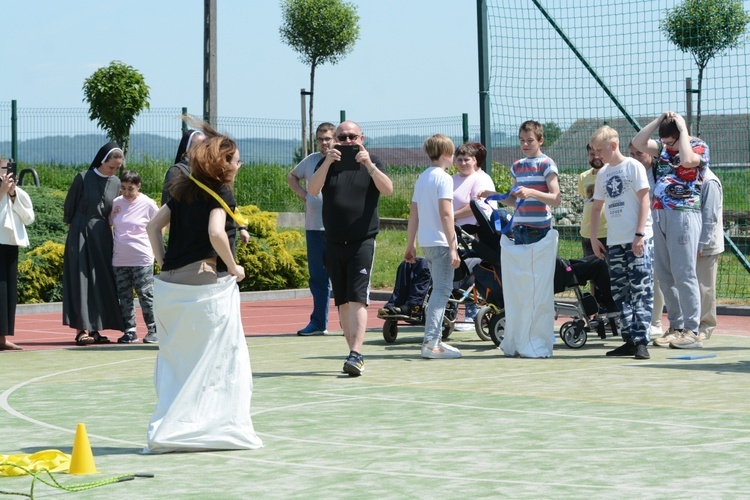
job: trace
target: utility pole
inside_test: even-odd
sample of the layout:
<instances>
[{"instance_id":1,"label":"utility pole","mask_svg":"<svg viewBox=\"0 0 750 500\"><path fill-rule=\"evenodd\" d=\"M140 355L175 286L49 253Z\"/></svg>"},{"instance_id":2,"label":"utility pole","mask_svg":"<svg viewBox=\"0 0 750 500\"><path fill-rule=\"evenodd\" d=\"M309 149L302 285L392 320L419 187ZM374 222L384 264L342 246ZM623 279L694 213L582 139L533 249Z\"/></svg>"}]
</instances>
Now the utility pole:
<instances>
[{"instance_id":1,"label":"utility pole","mask_svg":"<svg viewBox=\"0 0 750 500\"><path fill-rule=\"evenodd\" d=\"M203 111L203 119L212 126L216 128L217 108L217 5L216 0L204 0L204 88L203 96L204 100Z\"/></svg>"},{"instance_id":2,"label":"utility pole","mask_svg":"<svg viewBox=\"0 0 750 500\"><path fill-rule=\"evenodd\" d=\"M314 145L310 144L308 137L307 121L306 116L307 116L306 103L306 96L313 95L303 88L300 89L301 105L301 113L302 135L302 146L303 158L307 156L309 151L308 144L314 151Z\"/></svg>"}]
</instances>

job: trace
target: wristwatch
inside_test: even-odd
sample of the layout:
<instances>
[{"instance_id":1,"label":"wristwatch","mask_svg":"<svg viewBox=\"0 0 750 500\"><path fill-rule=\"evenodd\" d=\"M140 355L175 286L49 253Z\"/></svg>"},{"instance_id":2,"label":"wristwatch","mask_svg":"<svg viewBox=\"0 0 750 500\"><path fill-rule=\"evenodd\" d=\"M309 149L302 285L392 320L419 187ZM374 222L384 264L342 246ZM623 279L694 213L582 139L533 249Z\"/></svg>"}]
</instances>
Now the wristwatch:
<instances>
[{"instance_id":1,"label":"wristwatch","mask_svg":"<svg viewBox=\"0 0 750 500\"><path fill-rule=\"evenodd\" d=\"M635 236L638 236L644 238L645 236L645 234L643 233L637 232L636 231Z\"/></svg>"}]
</instances>

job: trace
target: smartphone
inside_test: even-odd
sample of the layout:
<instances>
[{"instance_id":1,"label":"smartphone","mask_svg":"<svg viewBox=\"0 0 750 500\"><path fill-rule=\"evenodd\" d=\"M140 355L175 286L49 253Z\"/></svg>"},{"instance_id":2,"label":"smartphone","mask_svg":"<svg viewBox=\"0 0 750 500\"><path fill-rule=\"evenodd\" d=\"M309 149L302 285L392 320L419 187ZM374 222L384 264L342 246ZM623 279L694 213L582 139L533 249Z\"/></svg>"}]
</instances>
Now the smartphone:
<instances>
[{"instance_id":1,"label":"smartphone","mask_svg":"<svg viewBox=\"0 0 750 500\"><path fill-rule=\"evenodd\" d=\"M354 170L359 170L360 166L356 160L356 156L359 151L359 145L336 145L335 148L341 152L341 160L333 164L334 168L339 171Z\"/></svg>"},{"instance_id":2,"label":"smartphone","mask_svg":"<svg viewBox=\"0 0 750 500\"><path fill-rule=\"evenodd\" d=\"M14 179L16 178L17 168L17 164L12 160L14 159L9 159L8 163L7 164L7 174L12 175L13 175Z\"/></svg>"}]
</instances>

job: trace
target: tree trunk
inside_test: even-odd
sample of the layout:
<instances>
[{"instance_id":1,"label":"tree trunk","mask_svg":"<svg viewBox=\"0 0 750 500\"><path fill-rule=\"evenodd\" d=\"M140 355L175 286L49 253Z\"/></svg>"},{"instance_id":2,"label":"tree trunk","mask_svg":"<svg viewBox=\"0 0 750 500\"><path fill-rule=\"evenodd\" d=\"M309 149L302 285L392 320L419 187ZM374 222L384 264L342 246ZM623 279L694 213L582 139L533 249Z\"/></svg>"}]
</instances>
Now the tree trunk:
<instances>
[{"instance_id":1,"label":"tree trunk","mask_svg":"<svg viewBox=\"0 0 750 500\"><path fill-rule=\"evenodd\" d=\"M310 82L310 95L309 118L309 133L310 151L314 153L317 149L316 141L313 140L314 133L313 118L313 111L314 89L314 80L315 74L316 62L311 63Z\"/></svg>"},{"instance_id":2,"label":"tree trunk","mask_svg":"<svg viewBox=\"0 0 750 500\"><path fill-rule=\"evenodd\" d=\"M701 112L702 90L702 86L703 72L706 65L701 65L703 66L699 66L697 92L698 90L698 98L697 107L695 136L700 137Z\"/></svg>"}]
</instances>

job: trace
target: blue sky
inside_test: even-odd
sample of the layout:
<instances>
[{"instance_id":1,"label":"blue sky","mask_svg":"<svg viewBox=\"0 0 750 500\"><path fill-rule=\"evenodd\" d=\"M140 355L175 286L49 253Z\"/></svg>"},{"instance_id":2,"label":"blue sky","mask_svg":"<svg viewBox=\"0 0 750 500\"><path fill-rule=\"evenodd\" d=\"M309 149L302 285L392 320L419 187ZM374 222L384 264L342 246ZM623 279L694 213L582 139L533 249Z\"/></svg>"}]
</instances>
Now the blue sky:
<instances>
[{"instance_id":1,"label":"blue sky","mask_svg":"<svg viewBox=\"0 0 750 500\"><path fill-rule=\"evenodd\" d=\"M0 102L16 99L21 107L86 108L81 89L84 79L113 60L121 60L141 71L151 89L151 107L187 107L191 113L202 114L203 0L77 0L71 3L54 0L2 0L3 38L0 65L5 75L0 91ZM455 116L468 112L471 124L479 124L475 1L427 0L353 0L360 16L360 39L351 53L339 65L323 65L316 70L315 119L337 120L342 108L349 118L361 121L393 120ZM280 41L281 11L277 0L218 0L218 115L228 117L300 119L300 88L309 88L309 68L299 61L297 53Z\"/></svg>"}]
</instances>

